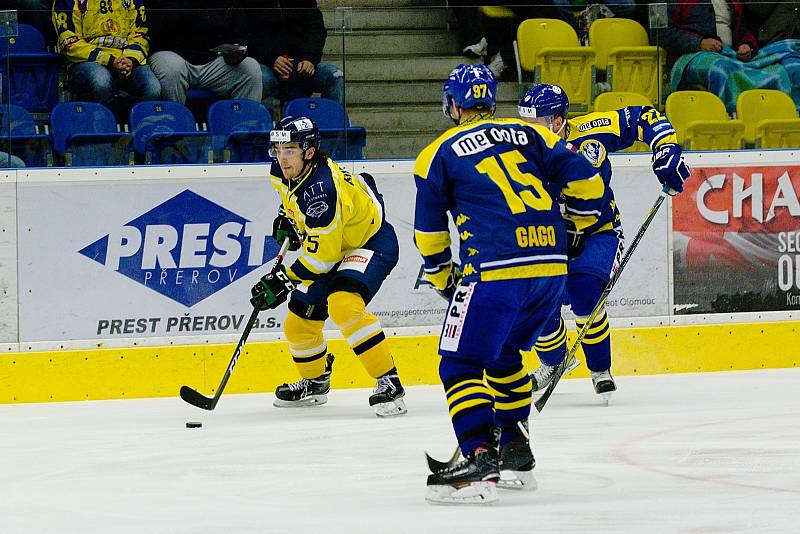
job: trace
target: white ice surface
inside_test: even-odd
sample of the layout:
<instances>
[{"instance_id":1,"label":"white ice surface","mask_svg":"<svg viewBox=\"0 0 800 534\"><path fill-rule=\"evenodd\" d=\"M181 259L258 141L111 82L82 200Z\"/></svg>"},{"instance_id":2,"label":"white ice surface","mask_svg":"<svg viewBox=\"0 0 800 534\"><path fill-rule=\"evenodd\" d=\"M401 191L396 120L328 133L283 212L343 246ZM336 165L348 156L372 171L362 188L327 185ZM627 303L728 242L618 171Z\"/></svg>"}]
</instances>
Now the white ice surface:
<instances>
[{"instance_id":1,"label":"white ice surface","mask_svg":"<svg viewBox=\"0 0 800 534\"><path fill-rule=\"evenodd\" d=\"M424 502L426 469L423 450L445 459L455 446L442 392L439 387L412 387L407 394L408 415L379 421L368 408L365 390L333 391L326 406L303 409L273 409L271 395L225 395L214 412L199 411L177 398L0 406L0 533L315 533L392 533L653 532L800 532L800 369L618 378L619 390L608 407L602 406L587 380L565 380L533 426L537 492L501 492L501 502L495 507L433 507ZM185 421L203 421L202 429L185 429Z\"/></svg>"}]
</instances>

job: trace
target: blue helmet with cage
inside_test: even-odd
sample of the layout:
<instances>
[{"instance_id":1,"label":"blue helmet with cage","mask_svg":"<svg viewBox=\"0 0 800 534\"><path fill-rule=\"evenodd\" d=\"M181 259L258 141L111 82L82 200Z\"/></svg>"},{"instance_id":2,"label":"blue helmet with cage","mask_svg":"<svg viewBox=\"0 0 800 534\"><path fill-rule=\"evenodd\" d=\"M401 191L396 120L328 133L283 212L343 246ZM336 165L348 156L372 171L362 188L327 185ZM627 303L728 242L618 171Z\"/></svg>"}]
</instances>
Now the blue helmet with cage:
<instances>
[{"instance_id":1,"label":"blue helmet with cage","mask_svg":"<svg viewBox=\"0 0 800 534\"><path fill-rule=\"evenodd\" d=\"M450 113L452 101L460 108L470 109L483 106L494 112L497 90L497 80L492 71L485 65L480 64L472 65L459 64L449 75L443 86L443 111L446 117L456 120Z\"/></svg>"},{"instance_id":2,"label":"blue helmet with cage","mask_svg":"<svg viewBox=\"0 0 800 534\"><path fill-rule=\"evenodd\" d=\"M568 97L563 89L559 85L543 84L537 84L530 88L519 101L518 110L519 116L523 118L529 118L552 117L559 116L566 117L569 109L569 102Z\"/></svg>"},{"instance_id":3,"label":"blue helmet with cage","mask_svg":"<svg viewBox=\"0 0 800 534\"><path fill-rule=\"evenodd\" d=\"M275 128L270 131L270 145L291 143L295 143L299 144L304 153L309 148L315 148L315 150L319 150L321 136L318 128L312 119L305 117L297 117L287 116L281 120Z\"/></svg>"}]
</instances>

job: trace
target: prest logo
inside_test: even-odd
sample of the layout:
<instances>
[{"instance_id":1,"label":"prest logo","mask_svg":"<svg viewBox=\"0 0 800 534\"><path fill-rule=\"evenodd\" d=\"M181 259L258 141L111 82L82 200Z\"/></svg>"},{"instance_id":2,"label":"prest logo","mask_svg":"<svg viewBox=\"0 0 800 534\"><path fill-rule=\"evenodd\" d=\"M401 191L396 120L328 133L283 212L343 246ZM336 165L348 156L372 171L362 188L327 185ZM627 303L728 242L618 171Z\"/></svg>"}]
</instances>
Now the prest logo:
<instances>
[{"instance_id":1,"label":"prest logo","mask_svg":"<svg viewBox=\"0 0 800 534\"><path fill-rule=\"evenodd\" d=\"M190 307L219 291L275 257L279 248L276 242L270 237L271 231L265 224L252 222L213 202L187 189L85 247L79 253L173 300Z\"/></svg>"}]
</instances>

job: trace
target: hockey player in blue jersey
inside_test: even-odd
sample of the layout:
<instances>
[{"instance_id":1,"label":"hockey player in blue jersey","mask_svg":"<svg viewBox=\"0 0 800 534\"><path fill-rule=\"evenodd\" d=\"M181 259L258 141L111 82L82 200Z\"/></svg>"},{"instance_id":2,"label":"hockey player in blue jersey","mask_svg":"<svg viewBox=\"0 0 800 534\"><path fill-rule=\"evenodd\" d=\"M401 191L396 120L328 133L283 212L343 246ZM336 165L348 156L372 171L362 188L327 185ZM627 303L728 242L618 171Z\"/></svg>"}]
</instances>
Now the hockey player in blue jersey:
<instances>
[{"instance_id":1,"label":"hockey player in blue jersey","mask_svg":"<svg viewBox=\"0 0 800 534\"><path fill-rule=\"evenodd\" d=\"M612 168L607 154L628 148L638 141L646 143L653 151L652 168L660 183L673 195L682 191L684 182L690 172L682 157L673 127L666 117L650 106L632 106L609 112L593 112L568 121L569 98L558 85L538 84L529 89L519 102L518 115L528 122L544 126L564 139L584 156L600 173L606 186L601 216L596 223L587 228L570 230L570 255L567 294L579 330L585 324L622 257L624 247L620 213L610 186ZM581 343L596 393L607 396L617 389L611 371L611 351L609 323L605 310L600 310ZM566 328L559 314L552 319L535 345L541 364L533 373L533 392L546 388L554 378L555 367L566 357ZM571 362L568 371L578 363Z\"/></svg>"},{"instance_id":2,"label":"hockey player in blue jersey","mask_svg":"<svg viewBox=\"0 0 800 534\"><path fill-rule=\"evenodd\" d=\"M529 350L549 319L560 311L567 269L567 234L555 192L565 198L565 215L578 230L597 224L605 185L595 168L545 127L528 124L519 119L494 119L497 80L485 65L458 65L444 83L443 106L445 114L457 124L419 153L414 168L416 188L415 243L423 257L426 278L449 302L440 340L440 372L456 436L465 459L452 467L441 468L429 476L427 500L436 503L487 503L497 500L497 481L516 487L536 487L532 472L535 462L530 448L527 423L531 407L531 380L519 350ZM459 234L459 266L452 258L448 212Z\"/></svg>"}]
</instances>

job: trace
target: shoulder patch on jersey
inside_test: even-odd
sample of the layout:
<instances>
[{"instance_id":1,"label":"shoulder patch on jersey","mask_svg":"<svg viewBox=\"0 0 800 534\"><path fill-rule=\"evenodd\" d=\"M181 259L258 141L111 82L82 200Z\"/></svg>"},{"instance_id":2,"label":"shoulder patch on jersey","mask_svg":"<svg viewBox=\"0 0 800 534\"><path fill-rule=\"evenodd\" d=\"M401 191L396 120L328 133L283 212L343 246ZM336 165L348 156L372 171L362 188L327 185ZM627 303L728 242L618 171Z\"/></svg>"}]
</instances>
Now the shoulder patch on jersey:
<instances>
[{"instance_id":1,"label":"shoulder patch on jersey","mask_svg":"<svg viewBox=\"0 0 800 534\"><path fill-rule=\"evenodd\" d=\"M618 133L619 127L619 114L616 110L609 112L598 112L590 113L579 118L568 121L570 123L573 133L570 137L576 137L583 133L598 129L602 131L609 132Z\"/></svg>"},{"instance_id":2,"label":"shoulder patch on jersey","mask_svg":"<svg viewBox=\"0 0 800 534\"><path fill-rule=\"evenodd\" d=\"M581 143L579 150L590 163L595 167L600 167L606 158L607 152L603 144L598 141L593 139L589 139Z\"/></svg>"},{"instance_id":3,"label":"shoulder patch on jersey","mask_svg":"<svg viewBox=\"0 0 800 534\"><path fill-rule=\"evenodd\" d=\"M306 217L305 222L309 228L325 228L332 222L335 215L338 192L330 168L326 166L319 166L313 174L307 178L295 193L300 208Z\"/></svg>"}]
</instances>

